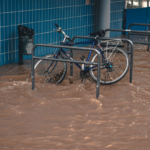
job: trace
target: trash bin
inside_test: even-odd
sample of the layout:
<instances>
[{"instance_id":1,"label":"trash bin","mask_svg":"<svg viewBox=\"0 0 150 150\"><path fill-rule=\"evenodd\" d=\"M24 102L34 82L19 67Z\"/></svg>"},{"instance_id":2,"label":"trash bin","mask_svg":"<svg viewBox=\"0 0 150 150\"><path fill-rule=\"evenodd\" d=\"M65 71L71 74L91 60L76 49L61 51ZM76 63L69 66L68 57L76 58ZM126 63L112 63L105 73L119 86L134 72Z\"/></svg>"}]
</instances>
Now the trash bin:
<instances>
[{"instance_id":1,"label":"trash bin","mask_svg":"<svg viewBox=\"0 0 150 150\"><path fill-rule=\"evenodd\" d=\"M31 55L33 46L34 46L34 32L35 34L34 30L24 26L20 25L18 26L19 42L19 64L23 64L23 55Z\"/></svg>"}]
</instances>

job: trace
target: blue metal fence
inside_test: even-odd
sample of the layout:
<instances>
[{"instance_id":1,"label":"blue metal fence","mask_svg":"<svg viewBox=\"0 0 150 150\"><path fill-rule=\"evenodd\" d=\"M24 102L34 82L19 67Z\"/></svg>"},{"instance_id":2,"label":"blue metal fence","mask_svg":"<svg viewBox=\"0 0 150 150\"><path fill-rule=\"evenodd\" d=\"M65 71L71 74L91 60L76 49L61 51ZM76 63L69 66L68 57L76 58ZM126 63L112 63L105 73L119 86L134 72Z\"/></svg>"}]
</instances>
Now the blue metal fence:
<instances>
[{"instance_id":1,"label":"blue metal fence","mask_svg":"<svg viewBox=\"0 0 150 150\"><path fill-rule=\"evenodd\" d=\"M55 28L54 23L56 23L62 27L66 33L72 37L76 35L86 35L90 32L92 32L95 25L93 20L94 10L94 0L91 0L90 5L86 5L85 0L0 0L0 66L5 64L18 62L18 35L17 26L21 24L34 29L36 33L34 37L35 44L40 43L47 44L49 43L54 44L58 44L59 36L53 29ZM39 56L52 52L52 50L40 49L37 54ZM24 55L24 59L28 59L31 57Z\"/></svg>"},{"instance_id":2,"label":"blue metal fence","mask_svg":"<svg viewBox=\"0 0 150 150\"><path fill-rule=\"evenodd\" d=\"M136 8L132 9L126 9L126 30L130 24L135 23L147 23L148 18L147 9L150 9L148 8ZM143 26L134 26L130 28L133 30L146 30L147 27Z\"/></svg>"},{"instance_id":3,"label":"blue metal fence","mask_svg":"<svg viewBox=\"0 0 150 150\"><path fill-rule=\"evenodd\" d=\"M96 30L96 20L97 20L94 8L95 6L96 0L91 0L90 5L86 5L86 0L0 0L0 66L11 63L17 63L19 59L18 50L18 34L17 27L21 24L28 27L35 29L34 44L40 43L47 44L59 44L59 34L52 30L55 28L54 23L56 23L61 26L70 37L71 38L77 35L86 36L91 32ZM111 14L110 27L116 29L122 29L123 24L123 20L124 0L111 0ZM39 48L36 55L39 56L48 54L53 52L53 49ZM119 36L121 33L112 32L109 37ZM24 55L24 59L29 59L31 56Z\"/></svg>"},{"instance_id":4,"label":"blue metal fence","mask_svg":"<svg viewBox=\"0 0 150 150\"><path fill-rule=\"evenodd\" d=\"M124 12L125 4L125 0L111 0L111 17L110 24L110 28L115 29L122 29L123 27ZM121 35L121 33L119 32L110 32L110 37L116 37Z\"/></svg>"}]
</instances>

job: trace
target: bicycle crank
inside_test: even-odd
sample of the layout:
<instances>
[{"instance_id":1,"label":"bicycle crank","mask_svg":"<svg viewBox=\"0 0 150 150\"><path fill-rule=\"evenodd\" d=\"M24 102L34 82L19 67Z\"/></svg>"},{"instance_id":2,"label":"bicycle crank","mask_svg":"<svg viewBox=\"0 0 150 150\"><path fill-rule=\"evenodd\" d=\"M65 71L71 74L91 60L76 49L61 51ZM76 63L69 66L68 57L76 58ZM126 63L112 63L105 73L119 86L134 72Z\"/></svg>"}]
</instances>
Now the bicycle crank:
<instances>
[{"instance_id":1,"label":"bicycle crank","mask_svg":"<svg viewBox=\"0 0 150 150\"><path fill-rule=\"evenodd\" d=\"M87 71L81 70L80 73L80 77L83 79L87 79L89 76L89 71Z\"/></svg>"}]
</instances>

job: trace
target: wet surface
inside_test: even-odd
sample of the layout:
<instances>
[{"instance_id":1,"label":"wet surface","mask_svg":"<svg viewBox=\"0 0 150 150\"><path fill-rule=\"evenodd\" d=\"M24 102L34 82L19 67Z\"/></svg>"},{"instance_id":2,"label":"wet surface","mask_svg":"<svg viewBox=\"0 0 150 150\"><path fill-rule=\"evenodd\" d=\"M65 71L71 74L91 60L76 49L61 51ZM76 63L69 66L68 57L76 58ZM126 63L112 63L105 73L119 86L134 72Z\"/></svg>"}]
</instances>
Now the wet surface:
<instances>
[{"instance_id":1,"label":"wet surface","mask_svg":"<svg viewBox=\"0 0 150 150\"><path fill-rule=\"evenodd\" d=\"M81 83L81 80L79 76L79 70L75 69L74 76L70 77L66 76L65 80L59 85L49 84L44 84L36 81L35 90L31 91L31 82L29 78L30 74L30 62L25 62L25 66L19 66L15 64L7 65L0 67L0 150L22 150L20 149L29 150L47 150L51 149L70 150L91 150L95 149L122 150L149 150L150 144L150 62L150 54L147 50L147 46L135 45L134 58L133 82L129 84L129 73L119 82L115 84L106 86L102 85L100 87L100 97L97 101L95 98L96 90L96 83L90 79L85 81L85 83ZM69 77L73 81L72 85L69 81Z\"/></svg>"}]
</instances>

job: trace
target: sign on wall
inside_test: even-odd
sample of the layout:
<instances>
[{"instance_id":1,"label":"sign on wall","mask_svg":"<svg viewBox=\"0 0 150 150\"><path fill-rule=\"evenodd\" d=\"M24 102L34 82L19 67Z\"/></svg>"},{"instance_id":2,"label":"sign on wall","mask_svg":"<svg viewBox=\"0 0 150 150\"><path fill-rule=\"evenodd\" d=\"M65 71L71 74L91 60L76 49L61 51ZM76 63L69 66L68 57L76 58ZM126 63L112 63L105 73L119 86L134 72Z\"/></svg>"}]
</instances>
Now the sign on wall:
<instances>
[{"instance_id":1,"label":"sign on wall","mask_svg":"<svg viewBox=\"0 0 150 150\"><path fill-rule=\"evenodd\" d=\"M86 5L89 5L90 4L90 0L86 0Z\"/></svg>"}]
</instances>

